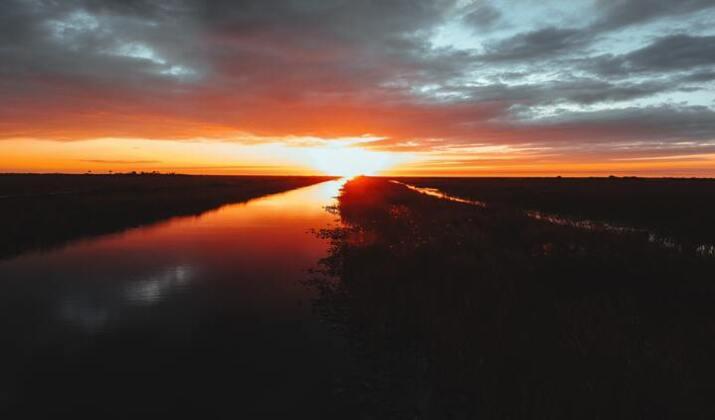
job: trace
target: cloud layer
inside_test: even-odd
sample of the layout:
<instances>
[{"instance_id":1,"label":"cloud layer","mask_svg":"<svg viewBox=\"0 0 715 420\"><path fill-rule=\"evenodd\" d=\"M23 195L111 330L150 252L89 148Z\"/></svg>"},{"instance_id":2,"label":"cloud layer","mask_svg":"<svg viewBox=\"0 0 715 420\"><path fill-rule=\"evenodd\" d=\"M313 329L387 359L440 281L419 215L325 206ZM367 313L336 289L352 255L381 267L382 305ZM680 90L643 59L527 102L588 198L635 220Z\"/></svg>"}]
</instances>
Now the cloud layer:
<instances>
[{"instance_id":1,"label":"cloud layer","mask_svg":"<svg viewBox=\"0 0 715 420\"><path fill-rule=\"evenodd\" d=\"M326 138L372 135L381 138L368 146L393 151L415 151L445 155L482 147L504 147L528 151L531 158L598 162L608 160L707 155L715 152L715 4L712 0L542 0L335 0L273 1L123 0L6 0L0 15L0 137L72 140L111 137L158 139L216 139L222 141L287 136L316 136Z\"/></svg>"}]
</instances>

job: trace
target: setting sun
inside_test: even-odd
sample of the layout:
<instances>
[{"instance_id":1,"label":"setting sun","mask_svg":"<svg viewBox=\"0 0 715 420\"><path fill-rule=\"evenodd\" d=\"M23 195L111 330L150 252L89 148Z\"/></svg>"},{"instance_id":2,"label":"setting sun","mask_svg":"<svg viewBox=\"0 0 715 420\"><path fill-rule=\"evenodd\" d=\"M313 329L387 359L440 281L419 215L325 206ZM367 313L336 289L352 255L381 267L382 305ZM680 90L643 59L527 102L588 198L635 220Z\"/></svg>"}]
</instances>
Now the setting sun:
<instances>
[{"instance_id":1,"label":"setting sun","mask_svg":"<svg viewBox=\"0 0 715 420\"><path fill-rule=\"evenodd\" d=\"M396 164L396 160L389 152L384 152L370 151L358 148L350 147L326 147L324 148L317 148L310 151L310 165L319 171L327 175L347 177L352 177L360 175L374 175L381 171L385 170Z\"/></svg>"}]
</instances>

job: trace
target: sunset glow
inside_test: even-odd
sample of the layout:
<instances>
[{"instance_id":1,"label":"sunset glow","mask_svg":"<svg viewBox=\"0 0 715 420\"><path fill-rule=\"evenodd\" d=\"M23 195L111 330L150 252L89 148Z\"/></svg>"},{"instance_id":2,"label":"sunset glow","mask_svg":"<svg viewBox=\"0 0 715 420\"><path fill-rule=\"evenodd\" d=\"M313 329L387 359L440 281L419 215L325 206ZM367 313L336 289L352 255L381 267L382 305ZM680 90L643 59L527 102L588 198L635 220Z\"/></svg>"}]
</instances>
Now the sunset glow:
<instances>
[{"instance_id":1,"label":"sunset glow","mask_svg":"<svg viewBox=\"0 0 715 420\"><path fill-rule=\"evenodd\" d=\"M396 164L396 159L387 152L373 152L367 151L357 148L324 148L310 150L311 164L314 168L325 174L346 177L353 177L359 175L376 175L386 170L392 169L392 165Z\"/></svg>"},{"instance_id":2,"label":"sunset glow","mask_svg":"<svg viewBox=\"0 0 715 420\"><path fill-rule=\"evenodd\" d=\"M709 1L675 2L575 0L565 1L435 0L371 2L241 2L241 7L228 2L133 2L130 8L119 2L27 2L11 0L4 7L0 23L8 32L0 38L0 97L0 172L164 171L224 174L390 173L408 175L486 176L565 175L715 176L715 101L713 3Z\"/></svg>"}]
</instances>

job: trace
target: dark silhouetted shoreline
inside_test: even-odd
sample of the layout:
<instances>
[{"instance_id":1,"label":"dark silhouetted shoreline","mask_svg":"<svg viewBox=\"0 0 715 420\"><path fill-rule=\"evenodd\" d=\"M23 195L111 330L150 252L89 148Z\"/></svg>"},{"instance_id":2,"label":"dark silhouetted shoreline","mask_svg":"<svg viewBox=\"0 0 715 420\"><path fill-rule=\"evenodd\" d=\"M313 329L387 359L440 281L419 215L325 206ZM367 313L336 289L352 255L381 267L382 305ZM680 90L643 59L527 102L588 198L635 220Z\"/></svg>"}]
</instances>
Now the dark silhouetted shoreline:
<instances>
[{"instance_id":1,"label":"dark silhouetted shoreline","mask_svg":"<svg viewBox=\"0 0 715 420\"><path fill-rule=\"evenodd\" d=\"M335 178L329 177L278 176L207 176L148 174L82 175L49 174L1 174L0 182L0 259L32 250L51 248L75 239L120 231L124 229L152 223L175 216L195 215L225 204L239 202L265 195L310 185Z\"/></svg>"}]
</instances>

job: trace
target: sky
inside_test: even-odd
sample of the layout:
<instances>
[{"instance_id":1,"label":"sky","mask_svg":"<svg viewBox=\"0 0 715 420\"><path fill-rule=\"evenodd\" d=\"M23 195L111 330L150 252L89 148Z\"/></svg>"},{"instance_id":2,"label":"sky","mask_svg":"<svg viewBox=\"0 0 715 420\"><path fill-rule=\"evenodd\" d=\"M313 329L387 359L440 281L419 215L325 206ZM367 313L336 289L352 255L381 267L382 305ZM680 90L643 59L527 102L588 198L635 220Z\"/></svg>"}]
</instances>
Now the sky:
<instances>
[{"instance_id":1,"label":"sky","mask_svg":"<svg viewBox=\"0 0 715 420\"><path fill-rule=\"evenodd\" d=\"M2 0L0 20L0 172L70 172L149 171L218 174L353 174L505 176L565 175L715 176L715 0L217 0L209 2L194 0Z\"/></svg>"}]
</instances>

